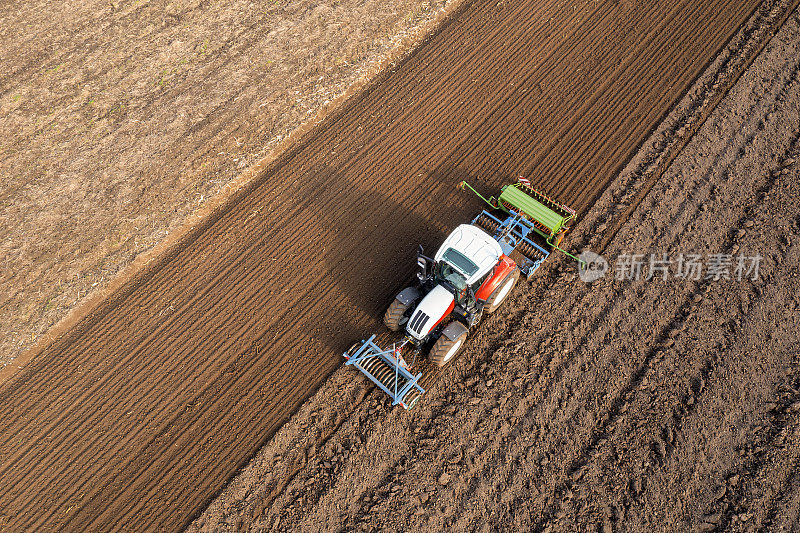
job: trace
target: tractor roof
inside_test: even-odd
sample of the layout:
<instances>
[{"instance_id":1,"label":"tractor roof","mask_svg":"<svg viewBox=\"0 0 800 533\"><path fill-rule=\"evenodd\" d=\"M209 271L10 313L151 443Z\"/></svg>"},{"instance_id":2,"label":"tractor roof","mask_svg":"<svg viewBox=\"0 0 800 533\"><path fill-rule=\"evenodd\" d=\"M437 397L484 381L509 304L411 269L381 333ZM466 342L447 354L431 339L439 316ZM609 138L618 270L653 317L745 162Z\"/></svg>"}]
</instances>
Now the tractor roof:
<instances>
[{"instance_id":1,"label":"tractor roof","mask_svg":"<svg viewBox=\"0 0 800 533\"><path fill-rule=\"evenodd\" d=\"M477 265L478 269L472 273L466 272L456 264L451 261L447 261L465 274L468 284L472 284L479 279L497 264L502 254L502 250L498 242L482 230L470 224L462 224L451 233L440 247L434 259L438 262L443 260L445 254L449 249L453 249Z\"/></svg>"}]
</instances>

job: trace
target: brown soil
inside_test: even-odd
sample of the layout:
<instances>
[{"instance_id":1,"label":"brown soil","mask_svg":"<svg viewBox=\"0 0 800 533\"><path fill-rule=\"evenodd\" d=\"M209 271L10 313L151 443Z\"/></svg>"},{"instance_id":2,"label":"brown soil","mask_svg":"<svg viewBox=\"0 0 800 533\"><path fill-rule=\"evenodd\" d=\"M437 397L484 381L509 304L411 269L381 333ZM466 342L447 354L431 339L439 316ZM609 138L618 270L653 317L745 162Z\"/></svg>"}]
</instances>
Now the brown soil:
<instances>
[{"instance_id":1,"label":"brown soil","mask_svg":"<svg viewBox=\"0 0 800 533\"><path fill-rule=\"evenodd\" d=\"M694 120L694 103L703 101L736 56L723 54L586 215L572 238L602 246L610 261L627 252L662 255L725 253L764 256L758 280L622 281L610 276L589 285L579 281L570 262L551 262L515 294L508 307L488 321L466 350L411 412L388 408L386 399L346 367L337 371L240 473L189 530L407 530L490 531L496 530L619 531L793 531L800 527L800 133L800 15L797 10L664 174L653 177L652 171L671 148L675 133ZM630 203L645 186L648 191L613 235L609 218L628 214ZM745 39L731 45L734 52L747 44Z\"/></svg>"},{"instance_id":2,"label":"brown soil","mask_svg":"<svg viewBox=\"0 0 800 533\"><path fill-rule=\"evenodd\" d=\"M161 240L192 212L207 205L208 200L231 186L233 178L262 157L288 134L362 76L374 76L381 57L388 59L446 9L445 0L345 0L321 1L299 0L242 1L88 0L55 4L42 1L7 3L0 16L0 169L0 365L5 365L91 292L102 289L115 274Z\"/></svg>"},{"instance_id":3,"label":"brown soil","mask_svg":"<svg viewBox=\"0 0 800 533\"><path fill-rule=\"evenodd\" d=\"M418 239L431 248L444 232L476 210L476 203L453 190L460 178L491 189L520 172L584 213L709 62L760 4L749 2L468 2L398 67L389 71L306 136L200 225L43 348L31 363L1 387L0 509L12 529L176 529L187 523L340 363L340 352L365 332L378 327L376 318L408 274L408 264ZM470 386L445 372L443 385L409 419L358 402L369 389L348 373L341 390L305 425L316 439L313 448L286 449L286 475L273 479L262 494L262 508L247 517L277 508L282 520L306 520L310 529L362 519L365 490L385 524L407 523L408 515L387 508L400 498L379 498L386 490L401 494L404 487L436 487L428 482L444 468L458 483L426 499L437 512L415 515L421 524L444 527L455 510L474 509L460 524L504 514L510 523L517 519L505 510L531 504L526 516L559 517L556 503L569 490L562 472L600 445L593 422L610 432L609 420L628 420L614 413L653 359L645 333L658 334L672 322L672 308L625 323L634 294L659 304L678 301L688 284L666 293L643 294L656 285L609 288L608 307L586 322L576 312L555 321L567 283L558 280L554 266L517 298L518 310L494 318L476 337L475 351L484 345L482 378ZM310 475L312 464L338 437L357 430L359 446L387 446L358 457L358 449L349 453L340 494ZM512 468L533 456L545 473L537 487L537 497L514 503L529 488L530 471ZM319 494L317 512L298 514L293 501L301 481ZM630 349L624 356L608 341L618 331L635 337L642 353ZM570 301L591 309L597 287L576 287ZM531 393L514 395L501 373L531 382ZM501 334L530 344L495 352ZM539 454L560 451L576 456L565 461L539 461ZM756 16L756 28L773 26L778 17ZM543 441L521 453L523 436ZM467 447L451 457L436 446ZM519 326L530 327L523 340L513 337ZM537 350L548 343L565 342L565 348ZM471 442L465 429L484 436Z\"/></svg>"}]
</instances>

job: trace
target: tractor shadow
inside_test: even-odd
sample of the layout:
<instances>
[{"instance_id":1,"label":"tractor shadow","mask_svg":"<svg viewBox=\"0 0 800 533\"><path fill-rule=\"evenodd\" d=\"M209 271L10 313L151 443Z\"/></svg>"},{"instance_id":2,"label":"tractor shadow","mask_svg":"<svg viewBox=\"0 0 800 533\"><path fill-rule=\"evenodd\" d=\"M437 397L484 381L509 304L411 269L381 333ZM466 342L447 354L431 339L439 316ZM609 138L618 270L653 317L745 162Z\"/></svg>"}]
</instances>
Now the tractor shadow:
<instances>
[{"instance_id":1,"label":"tractor shadow","mask_svg":"<svg viewBox=\"0 0 800 533\"><path fill-rule=\"evenodd\" d=\"M452 173L434 172L426 173L421 183L409 185L410 189L400 189L401 194L392 195L382 190L379 184L369 188L366 180L337 190L327 189L311 201L310 207L317 212L320 232L318 245L320 266L324 271L324 278L334 285L330 308L305 326L314 330L319 341L332 350L341 353L357 341L385 331L382 321L383 312L398 292L412 283L416 274L416 255L419 245L423 246L425 255L432 256L446 236L456 225L469 221L477 212L477 202L475 198L457 190L455 186L462 178L455 178ZM346 183L330 168L325 168L316 176L320 184ZM331 211L330 207L332 199L339 209Z\"/></svg>"}]
</instances>

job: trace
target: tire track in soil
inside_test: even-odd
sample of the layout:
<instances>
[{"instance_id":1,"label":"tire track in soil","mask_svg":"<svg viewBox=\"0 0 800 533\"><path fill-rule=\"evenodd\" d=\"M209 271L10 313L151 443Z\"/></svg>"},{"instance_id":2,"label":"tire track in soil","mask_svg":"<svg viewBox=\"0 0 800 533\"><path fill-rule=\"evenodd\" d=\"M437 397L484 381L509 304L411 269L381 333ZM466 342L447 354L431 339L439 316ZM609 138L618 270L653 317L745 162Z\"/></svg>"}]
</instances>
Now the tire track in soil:
<instances>
[{"instance_id":1,"label":"tire track in soil","mask_svg":"<svg viewBox=\"0 0 800 533\"><path fill-rule=\"evenodd\" d=\"M731 348L723 336L711 351L714 355L706 359L695 374L687 379L688 387L676 395L684 399L666 416L667 424L660 425L661 416L650 413L647 420L656 424L649 432L654 438L649 445L653 459L650 466L625 485L628 502L636 500L648 477L662 469L681 443L675 438L682 430L688 417L695 413L700 406L705 393L710 390L706 385L710 380L712 374L723 360L721 354ZM666 341L655 347L656 355L653 359L654 363L661 360L674 344L674 340L686 329L685 325L699 316L708 316L708 312L696 315L703 297L714 284L711 282L698 285L694 293L699 299L685 299L680 312L676 315L675 326L667 335ZM766 174L771 177L758 193L756 200L744 213L738 222L728 232L728 246L722 250L726 253L735 253L737 238L736 233L745 228L745 221L756 217L758 208L773 188L782 165ZM636 395L649 394L646 388L645 375L634 388L629 391L631 403ZM581 470L588 466L589 457L593 457L598 450L598 445L586 455L587 462L576 470L577 476L570 476L572 484L582 477ZM754 295L760 294L757 287L751 287L740 295L744 301ZM797 137L791 142L794 147L783 158L797 157L796 149L798 142ZM603 444L612 438L612 432L608 431L597 444ZM610 425L618 433L623 431L613 421ZM606 468L624 470L624 463ZM629 430L639 432L646 431L639 425ZM707 517L716 513L710 511Z\"/></svg>"},{"instance_id":2,"label":"tire track in soil","mask_svg":"<svg viewBox=\"0 0 800 533\"><path fill-rule=\"evenodd\" d=\"M800 508L800 503L797 497L797 491L792 489L800 482L800 461L796 460L791 466L789 472L781 484L781 489L772 500L770 507L761 526L764 529L768 529L776 530L775 522L779 517L778 515L779 511L782 503L794 512L790 515L784 511L784 523L782 530L788 530L792 521L797 521Z\"/></svg>"},{"instance_id":3,"label":"tire track in soil","mask_svg":"<svg viewBox=\"0 0 800 533\"><path fill-rule=\"evenodd\" d=\"M760 195L754 206L764 199L768 197L767 193L774 185L777 177L781 172L785 173L787 164L791 164L798 157L797 150L798 138L796 137L791 141L789 150L781 159L785 163L779 163L777 168L773 169L769 174L770 178L761 190ZM709 359L699 373L692 380L692 385L686 397L693 401L704 391L704 384L708 381L708 376L714 369L713 363L719 363L719 355L714 358ZM783 83L784 89L774 97L776 101L787 101L785 85L796 83L799 70L796 68L787 75L787 79ZM673 428L680 427L680 423L687 413L695 410L682 405L683 411L672 413L673 424L662 429L667 432L671 432ZM651 447L655 450L660 451L661 459L667 460L672 449L669 439L665 437L662 442L662 446L657 446L658 438ZM755 207L751 207L748 214L741 219L740 224L747 218L755 218ZM764 124L763 120L758 120L758 130L763 129ZM662 349L666 350L674 342L670 340ZM749 145L753 141L753 134L745 141ZM744 233L744 225L740 225L739 233ZM744 154L744 148L740 148L737 153ZM729 239L735 239L736 235L730 234ZM733 248L733 253L738 249L738 245ZM757 290L756 294L760 295L761 291ZM666 440L666 451L663 445ZM755 120L759 117L753 117L751 121ZM754 129L751 124L750 130Z\"/></svg>"},{"instance_id":4,"label":"tire track in soil","mask_svg":"<svg viewBox=\"0 0 800 533\"><path fill-rule=\"evenodd\" d=\"M660 342L654 347L645 364L633 377L630 384L625 388L623 393L618 400L619 404L612 409L612 413L620 413L626 411L627 405L632 397L632 393L638 388L649 369L649 362L654 354L656 359L660 358L659 350L663 350L671 344L674 333L680 330L682 324L689 320L690 316L684 316L683 313L678 313L673 319L670 325L661 336ZM590 445L586 450L574 463L568 472L568 477L573 478L585 465L591 456L593 456L597 448L597 444L605 440L604 435L606 431L602 430L592 440ZM745 68L751 64L755 56L765 46L766 42L762 40L754 55L743 54L741 55L733 55L729 59L734 58L740 60L739 64ZM669 165L661 164L655 169L645 189L648 193L657 179ZM696 131L710 114L710 112L721 99L721 95L714 104L708 108L709 110L701 109L700 113L702 117L700 121L695 123L694 131ZM692 308L691 303L692 296L699 294L705 290L699 286L693 292L688 295L684 303L684 308ZM703 382L702 376L710 373L712 367L707 364L700 373L697 379L699 383ZM688 205L681 205L677 213L673 214L673 221L678 219L683 212L688 208ZM717 160L722 159L724 152L728 151L732 148L734 140L732 139L720 154L716 156ZM629 208L624 215L617 219L618 226L621 225L621 221L627 220L633 208ZM785 20L792 9L788 9L779 20L779 27ZM766 40L767 42L777 30L775 27L771 27ZM667 228L671 226L671 223L666 223L662 232L662 236L666 234ZM637 199L633 205L637 207L646 194ZM604 248L601 250L605 251L610 241L610 237L606 237ZM727 86L732 86L739 74L736 74ZM710 175L717 163L713 163L709 167L711 170L707 173ZM604 315L609 311L607 306L598 315ZM718 92L713 90L712 93L724 95L728 90ZM663 162L662 153L654 159ZM605 425L613 426L613 420L607 420ZM790 78L796 78L797 72L796 70L791 74ZM745 144L749 144L752 140L752 136L745 140ZM671 161L680 150L672 152ZM656 242L664 243L663 238L656 238ZM718 88L719 83L718 81L713 84L714 89ZM697 187L704 185L704 180L695 185ZM560 492L569 488L565 485L561 490L556 492ZM681 146L684 146L688 140L687 136ZM685 128L686 120L684 124L681 128ZM757 29L763 30L763 26ZM703 99L704 103L708 100ZM599 321L595 321L595 326L598 322ZM695 215L700 214L697 211ZM616 234L615 230L612 234ZM674 240L671 244L675 244ZM748 48L753 48L748 45Z\"/></svg>"},{"instance_id":5,"label":"tire track in soil","mask_svg":"<svg viewBox=\"0 0 800 533\"><path fill-rule=\"evenodd\" d=\"M637 370L630 377L627 384L613 401L607 414L601 417L602 423L593 430L591 439L576 457L569 461L564 480L550 493L557 495L562 494L570 490L583 469L595 454L600 444L607 442L609 435L609 428L614 427L640 389L643 380L650 369L652 362L660 360L665 350L671 346L671 342L693 317L693 312L699 307L694 297L703 295L713 284L714 280L704 280L695 284L694 288L683 298L683 303L676 307L676 312L665 327L660 333ZM736 231L744 227L745 221L753 218L757 206L776 183L782 165L766 173L766 182L761 187L757 194L755 203L744 210L737 224L729 231L722 253L730 253L736 242ZM687 391L685 398L697 399L704 389L699 384L704 383L720 359L718 355L706 360L699 371L691 381L694 385L691 391ZM556 511L551 504L533 530L543 531L547 524L554 521ZM683 404L684 409L677 409L672 415L673 427L680 427L679 422L694 410ZM796 137L792 140L790 148L782 159L793 160L797 157L797 149L800 138ZM757 132L745 139L745 145L751 143ZM732 146L732 142L715 158L720 159L725 151ZM798 72L796 68L789 77L796 80ZM678 243L681 236L677 234L671 245ZM663 238L657 238L656 242L663 246L664 242ZM711 164L707 175L710 176L715 165ZM683 211L689 206L681 205L679 211ZM698 184L706 183L708 178L701 180ZM757 121L759 117L752 117Z\"/></svg>"},{"instance_id":6,"label":"tire track in soil","mask_svg":"<svg viewBox=\"0 0 800 533\"><path fill-rule=\"evenodd\" d=\"M774 530L780 504L796 492L796 482L800 469L800 457L791 452L777 461L783 469L769 463L776 460L768 455L787 446L785 431L798 424L797 413L800 397L800 380L798 376L797 359L795 361L793 381L784 392L783 397L778 399L777 406L772 413L769 429L760 441L752 443L752 448L756 450L737 472L728 474L726 481L727 489L723 498L704 515L715 519L706 529L716 531L727 531L736 525L737 518L748 512L752 514L759 514L765 509L763 521L757 527L762 530ZM776 493L762 501L758 498L746 502L746 497L764 480L764 470L769 470L771 474L784 475Z\"/></svg>"},{"instance_id":7,"label":"tire track in soil","mask_svg":"<svg viewBox=\"0 0 800 533\"><path fill-rule=\"evenodd\" d=\"M503 181L517 163L505 159L504 153L514 153L516 138L495 133L513 131L513 125L492 113L512 99L502 96L514 82L496 66L509 65L521 46L503 48L503 34L519 27L517 42L535 50L551 45L552 54L539 64L534 53L514 69L532 78L540 64L551 78L559 78L588 44L579 42L578 22L545 3L543 8L559 16L554 23L567 28L567 54L557 54L562 40L526 41L530 18L507 24L507 19L532 15L524 3L508 4L518 9L502 10L488 30L481 13L484 2L474 2L407 59L297 145L207 223L105 304L3 387L3 415L9 414L8 434L16 444L10 462L3 457L4 481L24 493L6 492L0 504L18 518L20 497L28 510L50 508L52 514L31 512L27 524L69 526L100 516L97 528L136 523L132 514L115 522L113 516L151 506L147 519L158 522L168 510L192 513L263 443L266 437L246 438L245 431L268 436L305 397L296 390L312 390L339 362L336 354L324 361L282 359L289 367L265 361L266 353L301 353L300 345L328 354L311 335L292 328L306 309L311 316L325 316L343 286L328 287L317 302L301 291L308 283L347 277L349 254L340 256L325 273L303 265L288 287L298 289L289 299L277 299L268 281L275 276L262 266L266 254L240 247L273 232L272 242L284 242L279 232L309 222L309 214L278 207L281 200L319 194L315 206L334 206L347 196L347 182L355 176L412 176L434 167L412 193L396 190L403 182L390 185L388 220L401 220L407 213L402 204L431 191L417 206L420 213L439 213L433 208L453 195L446 192L464 168L486 169L491 183ZM700 25L705 4L690 3L695 11L671 9L677 18L675 34L659 34L673 45L703 36L708 49L719 49L742 18L743 5L722 4ZM652 84L628 90L640 71L633 67L608 83L610 93L656 94L657 117L665 114L678 91L652 76L643 78ZM475 30L482 36L462 62L454 64L419 63L419 57L459 47L459 35ZM471 107L453 111L446 98L466 94L476 56L486 64L484 94L472 87ZM601 162L593 189L598 192L637 145L630 140L625 157L618 154ZM304 242L302 234L276 255L279 262L291 263L292 257L314 257L316 243ZM379 219L356 203L344 212L355 216L333 227L348 233ZM368 329L388 294L372 293L368 306L348 329ZM395 249L372 258L382 287L397 285L391 264ZM174 490L170 502L147 501L168 486L192 485L200 470L207 472L198 494ZM305 186L321 164L332 160L333 180L323 191ZM585 92L563 90L570 80L559 85L567 114L585 101ZM425 224L392 230L395 243L408 242ZM534 112L541 99L529 95L514 102L522 115ZM701 69L708 57L682 56L690 65L677 87L687 86L690 69ZM191 307L202 300L208 310L219 309L221 317L208 325L195 326L210 319ZM272 203L271 219L255 218L249 228L243 215ZM466 200L456 200L450 218L437 224L463 219L470 206ZM418 88L402 82L423 73L420 104L408 106ZM280 376L273 399L253 385ZM74 486L73 491L42 492L36 483L49 477L51 486ZM604 57L598 77L619 61L619 50ZM364 232L366 242L379 242L387 238L380 229ZM338 137L349 157L323 149ZM600 3L592 13L602 21L615 8ZM272 348L253 358L249 349L268 339ZM81 504L79 490L94 477L93 492ZM322 242L336 242L335 230L321 230ZM366 118L360 109L384 110L384 116ZM87 368L87 376L78 377L63 366ZM207 449L226 450L208 465ZM85 434L93 434L93 449L80 447ZM286 185L280 177L294 168L295 182ZM554 175L543 186L568 182L564 176ZM218 428L201 438L192 434L201 427ZM170 309L173 317L161 321L154 311ZM71 516L61 513L70 501L78 501ZM392 128L392 109L406 109ZM261 283L249 296L236 288ZM635 130L644 136L653 126L649 121ZM359 128L384 133L374 138L359 132ZM61 447L53 450L47 441L57 435ZM396 94L383 95L379 88L396 87ZM226 334L238 322L240 337ZM435 154L454 154L449 164ZM355 251L360 244L351 240L346 252ZM539 133L528 146L545 142ZM639 58L637 66L646 69L649 62ZM263 414L272 410L278 415L265 420ZM25 422L35 419L50 425L41 426ZM300 383L285 377L292 370ZM224 354L220 362L207 354ZM346 298L340 311L349 312ZM468 150L469 138L478 139ZM553 123L557 114L546 114Z\"/></svg>"},{"instance_id":8,"label":"tire track in soil","mask_svg":"<svg viewBox=\"0 0 800 533\"><path fill-rule=\"evenodd\" d=\"M767 429L756 441L747 444L747 458L737 469L727 474L721 486L727 487L723 495L704 515L705 521L700 526L703 530L724 531L748 526L746 522L754 515L760 530L772 530L779 506L786 496L795 492L793 480L797 477L800 458L797 453L798 440L796 432L786 435L791 426L797 428L800 408L800 375L798 371L798 360L796 351L787 378L788 382L779 388L780 395L775 400ZM789 172L798 173L796 161L800 156L800 134L794 138L791 147L782 158L782 162L769 173L770 179L759 193L761 199L770 197L777 181ZM778 490L770 496L771 487L765 486L765 480L771 480L782 477ZM753 220L758 214L753 208L747 217ZM788 448L788 452L780 452L783 448Z\"/></svg>"}]
</instances>

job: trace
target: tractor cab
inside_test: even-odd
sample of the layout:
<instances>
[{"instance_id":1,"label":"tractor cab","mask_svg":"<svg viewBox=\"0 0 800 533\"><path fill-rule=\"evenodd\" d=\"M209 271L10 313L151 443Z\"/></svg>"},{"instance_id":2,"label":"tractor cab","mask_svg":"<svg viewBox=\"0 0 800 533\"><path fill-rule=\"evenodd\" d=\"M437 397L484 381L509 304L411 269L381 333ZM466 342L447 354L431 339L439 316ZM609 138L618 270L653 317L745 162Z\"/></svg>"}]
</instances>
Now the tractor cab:
<instances>
[{"instance_id":1,"label":"tractor cab","mask_svg":"<svg viewBox=\"0 0 800 533\"><path fill-rule=\"evenodd\" d=\"M447 238L438 250L433 259L418 254L418 263L422 269L419 275L421 290L409 289L402 299L407 302L403 317L398 321L398 325L403 325L410 341L418 346L435 341L446 324L448 317L461 322L467 327L471 327L481 316L487 298L501 281L507 279L508 274L517 266L504 255L498 242L478 227L466 223L457 227ZM408 297L413 291L414 297Z\"/></svg>"},{"instance_id":2,"label":"tractor cab","mask_svg":"<svg viewBox=\"0 0 800 533\"><path fill-rule=\"evenodd\" d=\"M475 293L486 279L491 276L495 267L501 260L503 254L498 242L478 227L466 223L456 228L446 239L433 258L425 257L420 250L418 261L421 271L418 276L423 286L423 292L429 292L438 285L453 295L456 305L470 309L474 308L476 303Z\"/></svg>"},{"instance_id":3,"label":"tractor cab","mask_svg":"<svg viewBox=\"0 0 800 533\"><path fill-rule=\"evenodd\" d=\"M474 294L485 280L491 275L495 266L502 261L503 254L498 242L481 229L471 224L462 224L455 229L442 244L433 259L423 255L421 246L417 259L420 270L418 277L423 287L423 292L428 292L440 284L455 297L457 304L470 305L474 303Z\"/></svg>"},{"instance_id":4,"label":"tractor cab","mask_svg":"<svg viewBox=\"0 0 800 533\"><path fill-rule=\"evenodd\" d=\"M440 247L435 256L437 278L443 280L458 278L461 284L471 287L485 276L498 262L503 254L501 247L497 241L481 229L470 224L462 224L451 233Z\"/></svg>"}]
</instances>

